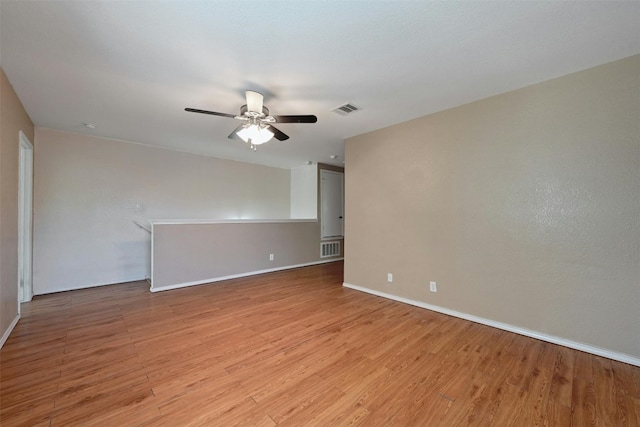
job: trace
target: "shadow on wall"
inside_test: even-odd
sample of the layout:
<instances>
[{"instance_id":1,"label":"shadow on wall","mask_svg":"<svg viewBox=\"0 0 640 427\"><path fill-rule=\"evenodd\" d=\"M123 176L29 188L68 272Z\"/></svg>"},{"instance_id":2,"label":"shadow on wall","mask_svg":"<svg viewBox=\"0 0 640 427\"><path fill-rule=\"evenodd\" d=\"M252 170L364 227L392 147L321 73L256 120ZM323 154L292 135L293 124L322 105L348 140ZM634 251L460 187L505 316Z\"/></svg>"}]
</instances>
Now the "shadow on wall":
<instances>
[{"instance_id":1,"label":"shadow on wall","mask_svg":"<svg viewBox=\"0 0 640 427\"><path fill-rule=\"evenodd\" d=\"M117 260L118 276L123 280L128 280L135 270L137 277L149 278L151 269L151 249L150 234L144 233L148 236L143 240L118 241L113 244L117 252ZM144 267L144 271L140 270Z\"/></svg>"}]
</instances>

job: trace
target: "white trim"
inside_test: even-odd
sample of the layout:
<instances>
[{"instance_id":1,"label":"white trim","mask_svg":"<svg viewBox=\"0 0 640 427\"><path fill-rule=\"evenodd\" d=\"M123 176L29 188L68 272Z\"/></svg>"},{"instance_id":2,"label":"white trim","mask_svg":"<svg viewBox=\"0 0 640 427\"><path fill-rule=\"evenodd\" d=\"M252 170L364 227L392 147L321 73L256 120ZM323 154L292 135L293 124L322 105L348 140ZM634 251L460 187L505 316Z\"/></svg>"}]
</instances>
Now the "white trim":
<instances>
[{"instance_id":1,"label":"white trim","mask_svg":"<svg viewBox=\"0 0 640 427\"><path fill-rule=\"evenodd\" d=\"M583 343L577 342L531 330L508 324L437 306L375 290L343 282L344 287L400 302L470 321L522 335L559 345L626 363L640 367L640 359L631 355L614 351Z\"/></svg>"},{"instance_id":2,"label":"white trim","mask_svg":"<svg viewBox=\"0 0 640 427\"><path fill-rule=\"evenodd\" d=\"M342 260L345 258L333 258L328 260L316 261L294 265L284 266L261 270L230 275L189 282L185 282L172 285L168 285L159 287L151 287L150 292L157 292L205 284L207 284L238 278L285 270L321 264Z\"/></svg>"},{"instance_id":3,"label":"white trim","mask_svg":"<svg viewBox=\"0 0 640 427\"><path fill-rule=\"evenodd\" d=\"M314 223L319 221L316 219L220 219L216 220L208 219L187 219L185 220L149 220L150 225L178 225L201 224L222 224L245 223Z\"/></svg>"},{"instance_id":4,"label":"white trim","mask_svg":"<svg viewBox=\"0 0 640 427\"><path fill-rule=\"evenodd\" d=\"M17 324L20 318L20 314L18 313L5 332L0 339L0 349L1 349L13 330Z\"/></svg>"},{"instance_id":5,"label":"white trim","mask_svg":"<svg viewBox=\"0 0 640 427\"><path fill-rule=\"evenodd\" d=\"M123 279L116 282L101 282L87 285L83 285L78 287L68 287L51 290L41 294L36 295L45 295L54 293L71 291L99 287L119 284L146 280L146 274L139 276L133 276L129 278Z\"/></svg>"},{"instance_id":6,"label":"white trim","mask_svg":"<svg viewBox=\"0 0 640 427\"><path fill-rule=\"evenodd\" d=\"M149 233L151 233L151 228L148 227L139 222L134 220L134 224L140 228L148 232Z\"/></svg>"},{"instance_id":7,"label":"white trim","mask_svg":"<svg viewBox=\"0 0 640 427\"><path fill-rule=\"evenodd\" d=\"M17 310L19 314L21 309L20 303L31 301L33 294L33 192L34 188L33 177L34 170L33 149L33 145L21 129L19 135L18 147L19 151L19 167L18 194L19 198L18 209L18 284L18 305Z\"/></svg>"},{"instance_id":8,"label":"white trim","mask_svg":"<svg viewBox=\"0 0 640 427\"><path fill-rule=\"evenodd\" d=\"M148 280L150 286L150 290L154 289L153 288L154 272L154 224L152 221L150 224L151 234L151 238L150 245L151 243L150 254L150 268Z\"/></svg>"}]
</instances>

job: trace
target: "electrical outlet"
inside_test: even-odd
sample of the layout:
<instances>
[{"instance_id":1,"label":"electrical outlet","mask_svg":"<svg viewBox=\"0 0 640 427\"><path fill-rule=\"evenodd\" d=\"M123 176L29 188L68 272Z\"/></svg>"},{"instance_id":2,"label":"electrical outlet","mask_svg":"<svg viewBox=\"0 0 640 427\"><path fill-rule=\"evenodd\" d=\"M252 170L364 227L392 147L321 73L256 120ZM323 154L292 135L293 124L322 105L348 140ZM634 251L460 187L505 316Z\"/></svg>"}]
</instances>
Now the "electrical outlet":
<instances>
[{"instance_id":1,"label":"electrical outlet","mask_svg":"<svg viewBox=\"0 0 640 427\"><path fill-rule=\"evenodd\" d=\"M393 281L393 275L392 273L388 273L387 276L387 281L390 283L394 282Z\"/></svg>"},{"instance_id":2,"label":"electrical outlet","mask_svg":"<svg viewBox=\"0 0 640 427\"><path fill-rule=\"evenodd\" d=\"M430 281L430 291L433 292L437 292L437 283L434 281Z\"/></svg>"},{"instance_id":3,"label":"electrical outlet","mask_svg":"<svg viewBox=\"0 0 640 427\"><path fill-rule=\"evenodd\" d=\"M269 254L269 259L270 261L274 261L274 254Z\"/></svg>"}]
</instances>

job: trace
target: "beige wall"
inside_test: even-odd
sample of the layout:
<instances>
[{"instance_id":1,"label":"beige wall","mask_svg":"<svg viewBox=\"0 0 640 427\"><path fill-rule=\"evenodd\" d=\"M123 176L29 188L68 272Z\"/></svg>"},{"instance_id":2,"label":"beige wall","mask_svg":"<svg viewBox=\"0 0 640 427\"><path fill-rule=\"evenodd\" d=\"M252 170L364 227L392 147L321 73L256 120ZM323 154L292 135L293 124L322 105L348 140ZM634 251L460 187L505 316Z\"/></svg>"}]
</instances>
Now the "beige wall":
<instances>
[{"instance_id":1,"label":"beige wall","mask_svg":"<svg viewBox=\"0 0 640 427\"><path fill-rule=\"evenodd\" d=\"M297 221L185 224L153 224L153 267L152 290L159 290L220 280L232 276L242 276L259 272L329 261L320 257L320 236L318 222L314 221ZM274 254L274 261L269 260L269 254Z\"/></svg>"},{"instance_id":2,"label":"beige wall","mask_svg":"<svg viewBox=\"0 0 640 427\"><path fill-rule=\"evenodd\" d=\"M38 128L36 132L34 210L34 293L38 294L141 279L149 275L150 246L149 234L134 225L133 220L144 222L151 219L259 219L288 218L290 211L290 174L288 170L202 156L79 134Z\"/></svg>"},{"instance_id":3,"label":"beige wall","mask_svg":"<svg viewBox=\"0 0 640 427\"><path fill-rule=\"evenodd\" d=\"M33 143L34 139L34 126L13 89L2 69L0 69L0 243L0 337L4 337L6 332L18 314L18 189L19 134L21 130Z\"/></svg>"},{"instance_id":4,"label":"beige wall","mask_svg":"<svg viewBox=\"0 0 640 427\"><path fill-rule=\"evenodd\" d=\"M346 234L345 283L351 284L495 321L640 359L640 311L640 55L615 62L346 140ZM429 293L429 280L438 281L438 293ZM394 283L386 283L387 272L394 273Z\"/></svg>"}]
</instances>

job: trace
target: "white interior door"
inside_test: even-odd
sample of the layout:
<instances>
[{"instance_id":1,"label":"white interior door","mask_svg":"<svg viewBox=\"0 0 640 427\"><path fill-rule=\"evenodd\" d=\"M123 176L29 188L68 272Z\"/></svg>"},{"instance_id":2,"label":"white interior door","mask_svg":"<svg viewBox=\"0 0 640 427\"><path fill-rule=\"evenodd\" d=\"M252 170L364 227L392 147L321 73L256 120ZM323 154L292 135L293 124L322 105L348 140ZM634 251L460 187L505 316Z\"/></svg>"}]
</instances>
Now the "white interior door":
<instances>
[{"instance_id":1,"label":"white interior door","mask_svg":"<svg viewBox=\"0 0 640 427\"><path fill-rule=\"evenodd\" d=\"M344 233L344 173L325 170L321 170L321 218L322 238L342 237Z\"/></svg>"},{"instance_id":2,"label":"white interior door","mask_svg":"<svg viewBox=\"0 0 640 427\"><path fill-rule=\"evenodd\" d=\"M33 295L32 286L32 205L33 183L33 146L24 133L19 132L19 190L18 221L18 288L19 302L31 301ZM19 304L17 309L21 310Z\"/></svg>"}]
</instances>

